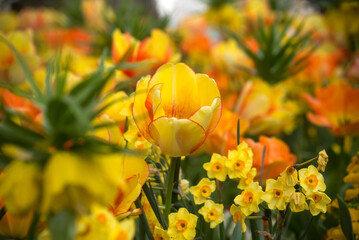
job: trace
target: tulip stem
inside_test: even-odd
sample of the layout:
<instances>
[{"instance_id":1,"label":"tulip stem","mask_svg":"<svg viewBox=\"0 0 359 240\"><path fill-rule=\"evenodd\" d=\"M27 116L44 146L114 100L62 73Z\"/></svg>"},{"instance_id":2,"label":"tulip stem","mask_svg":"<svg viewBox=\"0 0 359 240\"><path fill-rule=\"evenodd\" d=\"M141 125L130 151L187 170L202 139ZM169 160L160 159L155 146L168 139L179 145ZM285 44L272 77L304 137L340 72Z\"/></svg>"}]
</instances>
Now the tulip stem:
<instances>
[{"instance_id":1,"label":"tulip stem","mask_svg":"<svg viewBox=\"0 0 359 240\"><path fill-rule=\"evenodd\" d=\"M179 157L173 157L171 160L169 170L167 177L167 186L165 204L165 218L168 223L168 216L170 213L172 201L173 189L174 184L175 180L175 176L179 176L179 174L175 172L180 170L180 164L181 158ZM178 179L176 179L176 182L178 182Z\"/></svg>"}]
</instances>

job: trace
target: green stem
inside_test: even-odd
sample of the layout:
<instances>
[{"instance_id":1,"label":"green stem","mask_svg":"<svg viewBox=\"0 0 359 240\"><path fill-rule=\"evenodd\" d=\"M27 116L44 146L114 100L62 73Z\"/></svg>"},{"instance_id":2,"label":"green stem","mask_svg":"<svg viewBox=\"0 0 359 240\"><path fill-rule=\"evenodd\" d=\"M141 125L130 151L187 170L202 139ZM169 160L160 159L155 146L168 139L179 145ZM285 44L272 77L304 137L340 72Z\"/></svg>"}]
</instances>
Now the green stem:
<instances>
[{"instance_id":1,"label":"green stem","mask_svg":"<svg viewBox=\"0 0 359 240\"><path fill-rule=\"evenodd\" d=\"M144 229L146 233L149 240L154 240L150 227L145 214L139 196L139 198L136 199L135 203L136 207L140 208L142 212L143 213L139 215L140 221L144 227Z\"/></svg>"},{"instance_id":2,"label":"green stem","mask_svg":"<svg viewBox=\"0 0 359 240\"><path fill-rule=\"evenodd\" d=\"M166 222L159 208L158 202L154 196L152 189L148 187L146 183L145 183L142 188L155 214L157 219L165 231L168 227Z\"/></svg>"},{"instance_id":3,"label":"green stem","mask_svg":"<svg viewBox=\"0 0 359 240\"><path fill-rule=\"evenodd\" d=\"M296 168L301 167L319 158L317 157L319 156L317 156L313 158L304 162L297 164L295 164L292 166Z\"/></svg>"},{"instance_id":4,"label":"green stem","mask_svg":"<svg viewBox=\"0 0 359 240\"><path fill-rule=\"evenodd\" d=\"M261 216L248 216L244 219L249 220L261 220L264 218Z\"/></svg>"},{"instance_id":5,"label":"green stem","mask_svg":"<svg viewBox=\"0 0 359 240\"><path fill-rule=\"evenodd\" d=\"M176 167L178 164L179 161L179 165L181 160L180 157L175 157L177 158L172 158L171 161L168 174L167 177L167 187L165 203L165 218L168 223L168 216L170 213L172 201L173 188L175 175L179 175L175 173L176 169ZM179 168L177 168L178 170L179 172Z\"/></svg>"},{"instance_id":6,"label":"green stem","mask_svg":"<svg viewBox=\"0 0 359 240\"><path fill-rule=\"evenodd\" d=\"M259 239L258 228L256 220L258 219L253 219L251 220L250 221L250 226L252 235L252 239L255 240L259 240L260 238ZM248 216L248 217L245 218L247 219L252 216ZM251 217L255 217L257 216L253 216ZM262 218L261 216L260 219Z\"/></svg>"}]
</instances>

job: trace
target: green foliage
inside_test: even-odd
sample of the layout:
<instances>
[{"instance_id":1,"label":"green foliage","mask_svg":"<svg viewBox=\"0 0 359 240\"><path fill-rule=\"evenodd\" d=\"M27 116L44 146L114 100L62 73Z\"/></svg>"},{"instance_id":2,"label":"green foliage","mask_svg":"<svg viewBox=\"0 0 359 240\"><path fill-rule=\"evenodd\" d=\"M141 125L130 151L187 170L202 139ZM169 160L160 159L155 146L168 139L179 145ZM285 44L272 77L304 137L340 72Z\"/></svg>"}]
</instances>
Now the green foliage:
<instances>
[{"instance_id":1,"label":"green foliage","mask_svg":"<svg viewBox=\"0 0 359 240\"><path fill-rule=\"evenodd\" d=\"M231 4L236 2L239 0L203 0L203 2L204 2L211 8L219 8L224 5Z\"/></svg>"},{"instance_id":2,"label":"green foliage","mask_svg":"<svg viewBox=\"0 0 359 240\"><path fill-rule=\"evenodd\" d=\"M337 195L337 197L339 205L340 221L342 230L347 240L352 240L356 239L354 237L352 222L350 213L348 208L346 204L340 195Z\"/></svg>"},{"instance_id":3,"label":"green foliage","mask_svg":"<svg viewBox=\"0 0 359 240\"><path fill-rule=\"evenodd\" d=\"M76 224L75 226L76 217L75 213L71 211L65 209L57 213L49 218L48 223L49 228L51 236L51 239L56 240L71 240L75 239L76 233Z\"/></svg>"},{"instance_id":4,"label":"green foliage","mask_svg":"<svg viewBox=\"0 0 359 240\"><path fill-rule=\"evenodd\" d=\"M307 61L310 54L314 51L315 47L310 48L306 48L308 42L309 42L311 33L303 33L303 23L295 26L292 18L284 18L282 19L276 19L273 23L268 26L265 25L262 19L258 19L257 23L252 25L254 32L254 37L259 47L259 51L253 51L246 45L245 41L232 32L229 32L230 36L234 38L238 44L243 50L252 60L254 62L257 75L269 83L274 84L289 78L295 75L304 69L307 65Z\"/></svg>"}]
</instances>

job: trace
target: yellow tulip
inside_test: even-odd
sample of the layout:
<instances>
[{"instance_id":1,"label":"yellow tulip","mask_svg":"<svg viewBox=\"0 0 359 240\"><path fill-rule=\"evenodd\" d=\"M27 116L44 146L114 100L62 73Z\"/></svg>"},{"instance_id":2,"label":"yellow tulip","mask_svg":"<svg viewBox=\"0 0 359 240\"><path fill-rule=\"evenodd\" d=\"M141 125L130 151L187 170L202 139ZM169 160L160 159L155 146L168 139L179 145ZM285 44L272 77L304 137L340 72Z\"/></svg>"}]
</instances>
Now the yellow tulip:
<instances>
[{"instance_id":1,"label":"yellow tulip","mask_svg":"<svg viewBox=\"0 0 359 240\"><path fill-rule=\"evenodd\" d=\"M153 144L157 144L161 149L163 153L176 157L190 154L202 145L208 134L213 131L219 120L221 113L221 100L218 88L214 80L203 74L196 74L186 65L182 63L174 64L169 63L160 67L152 77L148 76L141 79L137 84L133 109L133 116L137 126L144 137Z\"/></svg>"}]
</instances>

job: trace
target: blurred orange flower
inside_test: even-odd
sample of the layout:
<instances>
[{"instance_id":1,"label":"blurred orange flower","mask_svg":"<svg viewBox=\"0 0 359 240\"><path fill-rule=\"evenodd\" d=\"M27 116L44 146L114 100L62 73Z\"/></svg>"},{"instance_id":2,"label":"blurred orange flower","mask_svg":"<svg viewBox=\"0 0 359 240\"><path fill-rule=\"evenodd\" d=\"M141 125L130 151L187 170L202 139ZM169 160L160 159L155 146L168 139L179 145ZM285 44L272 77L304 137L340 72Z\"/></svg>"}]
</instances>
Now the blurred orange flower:
<instances>
[{"instance_id":1,"label":"blurred orange flower","mask_svg":"<svg viewBox=\"0 0 359 240\"><path fill-rule=\"evenodd\" d=\"M29 118L34 119L39 116L40 112L40 110L30 101L24 98L15 95L8 90L6 89L0 88L0 100L5 106L23 114Z\"/></svg>"},{"instance_id":2,"label":"blurred orange flower","mask_svg":"<svg viewBox=\"0 0 359 240\"><path fill-rule=\"evenodd\" d=\"M225 107L222 111L222 115L220 120L216 128L208 137L205 144L205 150L209 153L218 153L222 155L227 155L228 150L232 150L237 148L237 124L240 117L238 114L232 112ZM241 119L240 122L240 135L244 134L247 130L249 126L249 122Z\"/></svg>"},{"instance_id":3,"label":"blurred orange flower","mask_svg":"<svg viewBox=\"0 0 359 240\"><path fill-rule=\"evenodd\" d=\"M59 47L69 47L77 51L85 54L90 53L91 49L91 45L93 38L89 33L84 30L80 28L72 28L66 29L54 28L50 28L52 29L47 29L42 32L42 36L47 43L53 48L55 49Z\"/></svg>"},{"instance_id":4,"label":"blurred orange flower","mask_svg":"<svg viewBox=\"0 0 359 240\"><path fill-rule=\"evenodd\" d=\"M302 97L306 100L309 105L316 113L308 113L307 117L309 121L316 125L329 128L336 136L349 135L355 136L359 135L359 90L352 87L347 83L342 81L333 83L323 88L317 89L316 93L316 97L313 97L308 94L303 94Z\"/></svg>"},{"instance_id":5,"label":"blurred orange flower","mask_svg":"<svg viewBox=\"0 0 359 240\"><path fill-rule=\"evenodd\" d=\"M294 164L296 160L296 156L290 152L288 145L280 139L273 137L259 136L259 142L256 142L251 139L244 139L252 150L254 155L253 158L253 165L257 170L257 177L259 177L261 171L262 159L263 151L265 145L266 147L266 151L265 155L263 173L262 180L264 181L269 178L275 178L279 176L281 172L285 170L287 166Z\"/></svg>"},{"instance_id":6,"label":"blurred orange flower","mask_svg":"<svg viewBox=\"0 0 359 240\"><path fill-rule=\"evenodd\" d=\"M175 61L177 57L174 53L174 51L171 40L168 34L158 29L153 29L151 32L151 36L139 42L128 33L122 33L118 28L113 32L112 39L112 54L114 63L118 63L123 60L134 63L142 62L146 61L146 64L136 69L127 69L123 72L129 76L134 76L147 71L153 70L166 63L172 60ZM123 58L128 57L125 59Z\"/></svg>"}]
</instances>

